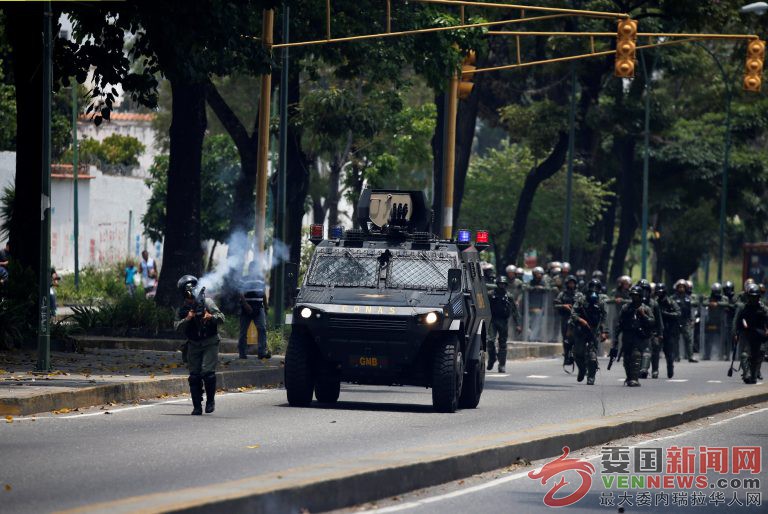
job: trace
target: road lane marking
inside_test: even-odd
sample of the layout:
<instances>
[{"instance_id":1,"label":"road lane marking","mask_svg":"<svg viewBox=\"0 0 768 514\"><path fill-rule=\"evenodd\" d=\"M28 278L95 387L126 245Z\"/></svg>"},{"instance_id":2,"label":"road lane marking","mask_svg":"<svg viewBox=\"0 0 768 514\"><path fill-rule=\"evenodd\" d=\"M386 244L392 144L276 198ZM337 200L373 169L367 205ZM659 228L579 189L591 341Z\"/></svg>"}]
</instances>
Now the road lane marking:
<instances>
[{"instance_id":1,"label":"road lane marking","mask_svg":"<svg viewBox=\"0 0 768 514\"><path fill-rule=\"evenodd\" d=\"M511 375L504 373L500 374L496 373L498 374L486 375L486 379L501 378L508 377Z\"/></svg>"},{"instance_id":2,"label":"road lane marking","mask_svg":"<svg viewBox=\"0 0 768 514\"><path fill-rule=\"evenodd\" d=\"M530 375L525 378L538 379L546 379L551 377L544 375L543 375Z\"/></svg>"},{"instance_id":3,"label":"road lane marking","mask_svg":"<svg viewBox=\"0 0 768 514\"><path fill-rule=\"evenodd\" d=\"M426 505L474 493L523 478L528 477L528 472L538 469L537 467L531 467L525 471L516 473L487 482L456 491L419 500L398 505L373 510L363 511L369 514L382 514L407 510ZM737 419L766 411L768 411L768 407L728 418L705 426L699 427L683 432L642 441L630 446L630 448L665 440L684 437L701 430L717 425L726 423ZM590 456L581 458L580 460L589 461L597 460L602 458L602 454L596 454Z\"/></svg>"},{"instance_id":4,"label":"road lane marking","mask_svg":"<svg viewBox=\"0 0 768 514\"><path fill-rule=\"evenodd\" d=\"M688 379L668 379L667 382L679 383L683 383L688 381Z\"/></svg>"},{"instance_id":5,"label":"road lane marking","mask_svg":"<svg viewBox=\"0 0 768 514\"><path fill-rule=\"evenodd\" d=\"M722 383L722 381L720 380L708 380L707 383Z\"/></svg>"}]
</instances>

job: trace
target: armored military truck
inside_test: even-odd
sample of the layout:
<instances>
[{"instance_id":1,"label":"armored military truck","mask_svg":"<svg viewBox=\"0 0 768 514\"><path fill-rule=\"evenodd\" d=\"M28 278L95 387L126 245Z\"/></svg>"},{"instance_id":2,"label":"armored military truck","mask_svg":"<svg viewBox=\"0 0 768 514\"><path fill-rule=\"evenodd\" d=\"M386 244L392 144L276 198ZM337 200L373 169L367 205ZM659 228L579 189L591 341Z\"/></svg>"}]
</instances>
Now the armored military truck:
<instances>
[{"instance_id":1,"label":"armored military truck","mask_svg":"<svg viewBox=\"0 0 768 514\"><path fill-rule=\"evenodd\" d=\"M312 226L310 238L316 247L290 317L292 329L285 360L285 383L289 405L308 406L314 395L319 403L332 404L338 400L341 382L384 386L413 385L431 388L433 408L441 412L454 412L459 408L477 408L484 387L486 362L486 334L490 321L489 302L480 267L479 253L488 247L488 232L478 232L474 243L468 230L461 230L456 241L440 240L429 232L431 217L423 192L375 190L365 189L358 202L358 219L361 230L344 230L332 226L326 239L321 225Z\"/></svg>"}]
</instances>

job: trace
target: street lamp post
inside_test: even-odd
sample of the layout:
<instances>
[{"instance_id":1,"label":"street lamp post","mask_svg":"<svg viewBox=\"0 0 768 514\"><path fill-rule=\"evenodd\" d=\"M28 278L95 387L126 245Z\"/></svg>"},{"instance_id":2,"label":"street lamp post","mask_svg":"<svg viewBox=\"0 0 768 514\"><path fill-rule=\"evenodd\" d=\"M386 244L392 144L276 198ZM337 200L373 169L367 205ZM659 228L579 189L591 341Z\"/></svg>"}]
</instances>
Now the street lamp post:
<instances>
[{"instance_id":1,"label":"street lamp post","mask_svg":"<svg viewBox=\"0 0 768 514\"><path fill-rule=\"evenodd\" d=\"M642 185L641 250L641 277L647 280L648 240L648 229L649 207L648 203L649 189L649 168L650 124L650 77L647 69L644 51L640 53L640 57L645 83L645 110L644 133L644 148L643 171Z\"/></svg>"},{"instance_id":2,"label":"street lamp post","mask_svg":"<svg viewBox=\"0 0 768 514\"><path fill-rule=\"evenodd\" d=\"M279 159L277 180L276 223L274 238L283 244L285 240L285 226L286 214L285 210L286 196L287 155L288 105L288 72L289 60L288 47L282 47L282 63L279 101L280 99ZM275 312L275 327L282 327L284 322L283 318L284 306L285 278L285 262L283 256L279 256L275 286L276 290L274 306ZM289 7L287 2L283 8L283 42L289 42Z\"/></svg>"},{"instance_id":3,"label":"street lamp post","mask_svg":"<svg viewBox=\"0 0 768 514\"><path fill-rule=\"evenodd\" d=\"M79 290L80 281L79 278L79 211L78 188L78 168L79 164L78 160L77 112L78 114L77 101L77 82L73 78L72 87L72 136L73 140L72 144L73 152L73 226L74 260L74 278L75 288Z\"/></svg>"},{"instance_id":4,"label":"street lamp post","mask_svg":"<svg viewBox=\"0 0 768 514\"><path fill-rule=\"evenodd\" d=\"M51 220L51 128L52 54L52 10L51 1L44 3L43 22L42 93L43 119L43 154L41 174L41 216L39 228L40 242L38 305L37 371L46 372L50 370L50 296L50 242Z\"/></svg>"},{"instance_id":5,"label":"street lamp post","mask_svg":"<svg viewBox=\"0 0 768 514\"><path fill-rule=\"evenodd\" d=\"M566 207L564 223L564 230L562 256L563 261L570 261L571 239L572 210L573 183L575 143L575 118L577 89L575 64L571 63L571 99L569 117L569 136L568 159L566 187Z\"/></svg>"}]
</instances>

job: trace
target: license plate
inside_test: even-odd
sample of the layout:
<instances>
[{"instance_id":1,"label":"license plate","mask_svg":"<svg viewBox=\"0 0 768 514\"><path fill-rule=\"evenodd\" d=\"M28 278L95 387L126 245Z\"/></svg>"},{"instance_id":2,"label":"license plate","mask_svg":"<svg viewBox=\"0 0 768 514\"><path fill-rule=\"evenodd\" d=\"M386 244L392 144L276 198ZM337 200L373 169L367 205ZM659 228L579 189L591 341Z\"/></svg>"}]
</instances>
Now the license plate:
<instances>
[{"instance_id":1,"label":"license plate","mask_svg":"<svg viewBox=\"0 0 768 514\"><path fill-rule=\"evenodd\" d=\"M384 357L372 356L354 356L350 358L350 363L353 367L368 368L386 368L388 363L388 359Z\"/></svg>"}]
</instances>

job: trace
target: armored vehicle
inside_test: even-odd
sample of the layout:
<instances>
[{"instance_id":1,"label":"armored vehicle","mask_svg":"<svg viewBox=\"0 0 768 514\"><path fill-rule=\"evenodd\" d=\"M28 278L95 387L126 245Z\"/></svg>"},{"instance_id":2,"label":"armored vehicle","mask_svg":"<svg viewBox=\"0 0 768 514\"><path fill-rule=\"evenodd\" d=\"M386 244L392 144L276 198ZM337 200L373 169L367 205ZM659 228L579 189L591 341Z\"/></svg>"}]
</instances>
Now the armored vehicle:
<instances>
[{"instance_id":1,"label":"armored vehicle","mask_svg":"<svg viewBox=\"0 0 768 514\"><path fill-rule=\"evenodd\" d=\"M442 413L477 407L484 387L486 362L486 334L490 321L489 302L480 267L479 253L488 247L488 232L479 231L473 244L469 230L461 230L456 241L440 240L429 232L431 215L422 192L373 190L365 189L358 202L358 219L361 230L342 231L341 227L331 227L328 238L323 238L323 225L312 225L310 238L316 247L290 317L292 329L285 360L285 383L289 405L308 406L314 395L319 403L333 404L338 400L341 382L375 385L413 385L431 388L433 408Z\"/></svg>"}]
</instances>

